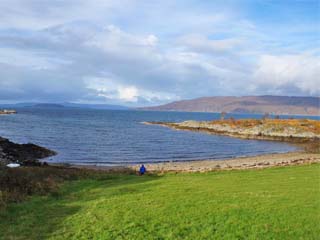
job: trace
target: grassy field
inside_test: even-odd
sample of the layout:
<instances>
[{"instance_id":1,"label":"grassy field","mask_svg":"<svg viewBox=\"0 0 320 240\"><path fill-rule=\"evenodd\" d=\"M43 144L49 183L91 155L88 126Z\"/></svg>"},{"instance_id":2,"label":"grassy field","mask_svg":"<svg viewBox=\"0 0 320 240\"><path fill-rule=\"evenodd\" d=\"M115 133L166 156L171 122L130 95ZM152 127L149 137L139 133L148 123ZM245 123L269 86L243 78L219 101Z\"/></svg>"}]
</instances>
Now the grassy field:
<instances>
[{"instance_id":1,"label":"grassy field","mask_svg":"<svg viewBox=\"0 0 320 240\"><path fill-rule=\"evenodd\" d=\"M167 174L160 176L110 175L106 174L97 179L85 179L73 181L67 181L60 190L47 196L34 196L19 204L11 204L0 213L0 239L7 239L135 239L278 239L319 239L320 233L320 164L275 168L260 170L227 171L204 173L174 174Z\"/></svg>"}]
</instances>

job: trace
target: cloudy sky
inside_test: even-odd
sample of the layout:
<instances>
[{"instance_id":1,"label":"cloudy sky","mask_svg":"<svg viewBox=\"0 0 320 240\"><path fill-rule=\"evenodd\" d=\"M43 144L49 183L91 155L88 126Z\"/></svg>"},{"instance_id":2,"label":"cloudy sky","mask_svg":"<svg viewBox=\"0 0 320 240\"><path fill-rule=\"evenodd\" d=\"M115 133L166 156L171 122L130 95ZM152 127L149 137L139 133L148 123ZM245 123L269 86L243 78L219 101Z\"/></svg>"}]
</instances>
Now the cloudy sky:
<instances>
[{"instance_id":1,"label":"cloudy sky","mask_svg":"<svg viewBox=\"0 0 320 240\"><path fill-rule=\"evenodd\" d=\"M189 99L203 96L250 95L272 94L277 95L319 96L320 56L320 40L319 33L320 9L319 0L176 0L5 0L0 0L0 102L20 102L25 101L48 102L67 102L119 104L131 106L155 105L181 99Z\"/></svg>"}]
</instances>

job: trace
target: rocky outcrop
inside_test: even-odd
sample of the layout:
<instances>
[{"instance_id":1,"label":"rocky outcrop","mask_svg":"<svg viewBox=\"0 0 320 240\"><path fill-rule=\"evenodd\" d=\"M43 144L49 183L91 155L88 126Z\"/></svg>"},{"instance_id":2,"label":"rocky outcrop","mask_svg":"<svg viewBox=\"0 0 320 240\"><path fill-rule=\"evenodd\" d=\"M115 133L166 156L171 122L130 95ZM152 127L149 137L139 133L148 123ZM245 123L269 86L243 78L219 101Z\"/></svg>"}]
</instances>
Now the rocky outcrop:
<instances>
[{"instance_id":1,"label":"rocky outcrop","mask_svg":"<svg viewBox=\"0 0 320 240\"><path fill-rule=\"evenodd\" d=\"M303 119L300 120L296 119L286 119L280 120L272 119L264 120L245 119L241 120L226 120L222 121L218 120L214 121L186 121L179 123L153 122L149 122L145 124L154 124L169 127L175 129L181 130L202 131L214 134L224 135L241 138L251 139L272 140L276 140L292 142L319 142L320 137L319 130L320 125L319 121Z\"/></svg>"},{"instance_id":2,"label":"rocky outcrop","mask_svg":"<svg viewBox=\"0 0 320 240\"><path fill-rule=\"evenodd\" d=\"M20 144L14 143L10 141L7 139L0 137L0 165L5 165L9 163L19 163L22 165L40 165L40 162L37 160L55 155L57 153L53 151L43 147L33 144L30 143L26 144Z\"/></svg>"},{"instance_id":3,"label":"rocky outcrop","mask_svg":"<svg viewBox=\"0 0 320 240\"><path fill-rule=\"evenodd\" d=\"M0 115L9 114L16 114L17 113L16 110L12 110L2 109L4 110L0 110Z\"/></svg>"}]
</instances>

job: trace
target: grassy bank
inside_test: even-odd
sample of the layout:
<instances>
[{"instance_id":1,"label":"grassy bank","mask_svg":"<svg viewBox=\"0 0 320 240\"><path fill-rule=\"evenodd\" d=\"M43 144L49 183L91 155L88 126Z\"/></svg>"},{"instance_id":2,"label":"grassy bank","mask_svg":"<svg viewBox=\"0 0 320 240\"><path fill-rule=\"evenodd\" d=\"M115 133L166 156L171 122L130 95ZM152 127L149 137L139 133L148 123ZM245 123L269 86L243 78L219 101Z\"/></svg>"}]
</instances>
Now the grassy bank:
<instances>
[{"instance_id":1,"label":"grassy bank","mask_svg":"<svg viewBox=\"0 0 320 240\"><path fill-rule=\"evenodd\" d=\"M224 171L204 173L172 174L145 176L138 176L125 174L111 175L107 173L92 178L87 177L72 181L67 181L60 189L47 196L34 196L27 200L17 204L11 204L0 212L0 225L1 239L317 239L320 234L320 179L320 164L298 166L282 167L258 170Z\"/></svg>"},{"instance_id":2,"label":"grassy bank","mask_svg":"<svg viewBox=\"0 0 320 240\"><path fill-rule=\"evenodd\" d=\"M104 179L113 177L111 169L109 172L110 174L100 171L88 170L90 169L71 168L60 166L25 167L17 168L12 169L0 166L0 210L5 208L8 204L20 202L33 195L45 195L58 193L62 185L67 181L90 179ZM130 174L134 173L132 170L124 168L120 171L125 174Z\"/></svg>"}]
</instances>

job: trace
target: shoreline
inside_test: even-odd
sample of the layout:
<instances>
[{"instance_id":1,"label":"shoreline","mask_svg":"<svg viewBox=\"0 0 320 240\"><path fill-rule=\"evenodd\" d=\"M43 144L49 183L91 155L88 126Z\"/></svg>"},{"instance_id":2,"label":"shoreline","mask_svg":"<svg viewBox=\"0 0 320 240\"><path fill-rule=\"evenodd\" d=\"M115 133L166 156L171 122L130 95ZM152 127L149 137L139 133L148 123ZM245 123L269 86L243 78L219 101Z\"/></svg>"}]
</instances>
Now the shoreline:
<instances>
[{"instance_id":1,"label":"shoreline","mask_svg":"<svg viewBox=\"0 0 320 240\"><path fill-rule=\"evenodd\" d=\"M14 110L9 109L11 110L5 109L0 109L0 115L6 115L17 114L17 112L18 111Z\"/></svg>"},{"instance_id":2,"label":"shoreline","mask_svg":"<svg viewBox=\"0 0 320 240\"><path fill-rule=\"evenodd\" d=\"M281 166L316 163L320 162L320 124L318 121L305 119L265 119L261 120L255 119L230 119L226 120L203 121L201 122L193 121L185 121L180 123L160 122L142 122L143 124L167 127L177 130L183 130L199 132L206 132L210 134L221 135L232 137L248 139L261 140L279 141L294 145L301 148L292 152L284 153L270 153L253 156L238 156L233 158L221 159L214 159L167 162L146 163L144 164L149 172L204 172L220 170L245 169L257 169L277 166ZM32 156L32 158L42 159L48 156L56 155L56 153L48 149L31 144L16 144L0 137L4 148L0 157L0 163L8 161L17 162L22 162L24 166L39 165L34 161L30 161L30 157L25 157L35 149L39 150L39 156ZM88 165L84 163L75 164L69 163L50 163L51 166L57 166L69 168L77 168L101 170L113 172L137 172L142 163L138 164L131 163L120 165L103 165L103 163L97 163L93 165Z\"/></svg>"},{"instance_id":3,"label":"shoreline","mask_svg":"<svg viewBox=\"0 0 320 240\"><path fill-rule=\"evenodd\" d=\"M151 163L144 164L148 172L154 173L177 172L206 172L222 170L230 170L253 169L259 169L280 166L284 166L305 164L320 163L320 154L316 153L298 152L290 152L288 153L278 153L266 154L248 157L241 157L219 160L201 160L177 162ZM140 166L139 164L119 166L109 166L87 165L74 165L70 164L68 168L90 169L111 172L119 172L138 171ZM65 164L49 164L53 166L65 166Z\"/></svg>"},{"instance_id":4,"label":"shoreline","mask_svg":"<svg viewBox=\"0 0 320 240\"><path fill-rule=\"evenodd\" d=\"M320 133L309 132L299 126L295 128L286 126L287 129L283 129L279 131L275 131L274 128L280 123L272 123L272 121L282 121L282 124L287 125L289 120L284 120L270 119L262 121L263 120L253 119L255 126L237 126L238 122L242 124L240 121L246 122L247 121L252 121L252 119L245 119L233 120L228 119L228 120L201 121L193 121L193 120L181 122L141 122L141 124L148 125L155 125L172 129L178 131L185 131L200 132L215 135L226 136L241 139L253 140L274 141L284 142L296 144L311 143L320 143ZM316 120L306 120L309 121L313 121L312 131L320 127L315 125ZM272 125L266 126L270 120ZM293 120L296 121L304 121L302 120Z\"/></svg>"}]
</instances>

